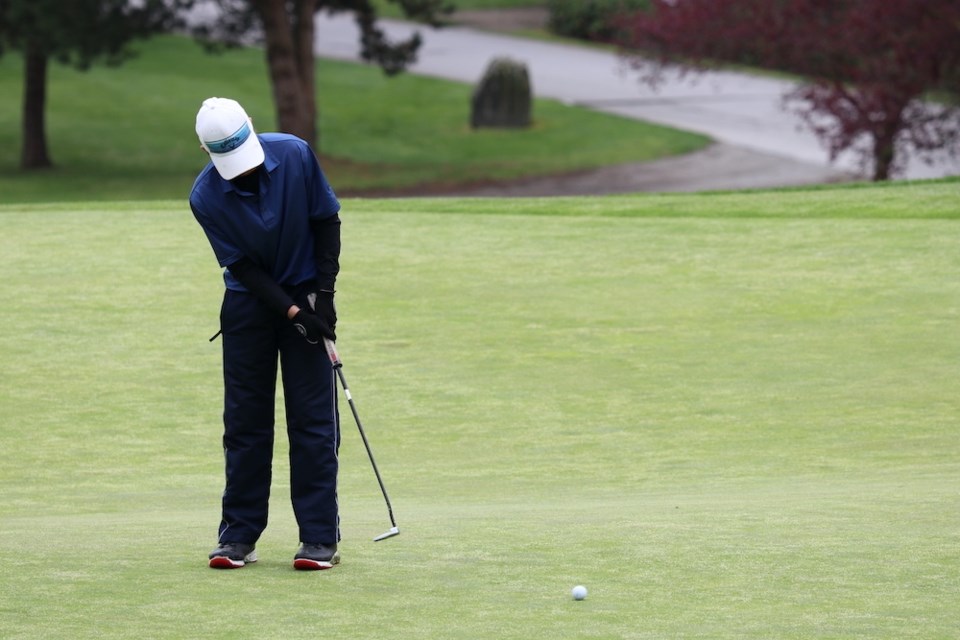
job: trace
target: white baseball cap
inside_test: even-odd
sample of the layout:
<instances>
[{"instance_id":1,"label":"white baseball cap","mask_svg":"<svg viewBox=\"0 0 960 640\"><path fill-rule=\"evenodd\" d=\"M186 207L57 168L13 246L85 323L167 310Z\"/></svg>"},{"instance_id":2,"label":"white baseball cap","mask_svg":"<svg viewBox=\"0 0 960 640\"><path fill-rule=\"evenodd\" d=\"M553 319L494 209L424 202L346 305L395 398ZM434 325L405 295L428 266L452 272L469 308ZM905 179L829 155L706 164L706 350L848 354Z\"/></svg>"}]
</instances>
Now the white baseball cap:
<instances>
[{"instance_id":1,"label":"white baseball cap","mask_svg":"<svg viewBox=\"0 0 960 640\"><path fill-rule=\"evenodd\" d=\"M208 152L213 163L220 175L228 181L260 165L264 160L264 152L253 128L252 121L239 103L232 99L212 97L203 102L196 119L196 132L204 149Z\"/></svg>"}]
</instances>

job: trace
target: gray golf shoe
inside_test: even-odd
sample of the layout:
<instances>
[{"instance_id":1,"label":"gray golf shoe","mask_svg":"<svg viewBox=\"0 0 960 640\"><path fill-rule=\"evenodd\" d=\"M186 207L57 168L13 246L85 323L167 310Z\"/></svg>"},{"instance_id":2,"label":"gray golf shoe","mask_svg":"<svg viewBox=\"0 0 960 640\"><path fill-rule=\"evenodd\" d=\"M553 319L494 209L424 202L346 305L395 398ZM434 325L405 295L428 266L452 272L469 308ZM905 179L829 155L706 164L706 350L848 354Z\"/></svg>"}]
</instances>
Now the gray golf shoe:
<instances>
[{"instance_id":1,"label":"gray golf shoe","mask_svg":"<svg viewBox=\"0 0 960 640\"><path fill-rule=\"evenodd\" d=\"M224 569L231 569L242 568L248 563L252 563L257 561L257 556L254 545L241 543L220 543L209 555L209 565L211 568Z\"/></svg>"},{"instance_id":2,"label":"gray golf shoe","mask_svg":"<svg viewBox=\"0 0 960 640\"><path fill-rule=\"evenodd\" d=\"M335 543L327 545L318 543L303 543L294 558L294 568L298 570L320 570L329 569L340 562L340 556Z\"/></svg>"}]
</instances>

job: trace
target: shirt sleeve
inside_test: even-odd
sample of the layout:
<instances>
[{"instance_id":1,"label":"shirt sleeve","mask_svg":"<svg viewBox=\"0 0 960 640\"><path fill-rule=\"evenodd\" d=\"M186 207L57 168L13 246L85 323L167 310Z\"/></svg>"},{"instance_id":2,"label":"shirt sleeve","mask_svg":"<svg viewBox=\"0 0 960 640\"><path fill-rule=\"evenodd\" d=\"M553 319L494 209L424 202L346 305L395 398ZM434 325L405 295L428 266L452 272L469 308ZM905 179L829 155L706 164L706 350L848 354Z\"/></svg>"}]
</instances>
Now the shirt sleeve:
<instances>
[{"instance_id":1,"label":"shirt sleeve","mask_svg":"<svg viewBox=\"0 0 960 640\"><path fill-rule=\"evenodd\" d=\"M304 173L309 201L309 220L319 220L331 217L340 212L340 204L320 165L314 151L305 143L301 149L304 166Z\"/></svg>"},{"instance_id":2,"label":"shirt sleeve","mask_svg":"<svg viewBox=\"0 0 960 640\"><path fill-rule=\"evenodd\" d=\"M190 206L194 216L204 231L221 267L227 267L245 257L239 248L229 241L209 215L207 215L200 199L196 197L191 197Z\"/></svg>"}]
</instances>

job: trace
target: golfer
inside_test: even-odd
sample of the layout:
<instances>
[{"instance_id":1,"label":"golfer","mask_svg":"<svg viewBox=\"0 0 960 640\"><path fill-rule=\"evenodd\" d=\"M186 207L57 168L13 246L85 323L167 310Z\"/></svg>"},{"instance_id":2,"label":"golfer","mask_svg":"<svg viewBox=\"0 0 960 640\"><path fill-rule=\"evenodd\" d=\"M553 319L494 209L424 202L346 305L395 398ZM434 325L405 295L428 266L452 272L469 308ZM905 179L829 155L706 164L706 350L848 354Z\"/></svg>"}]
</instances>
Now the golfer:
<instances>
[{"instance_id":1,"label":"golfer","mask_svg":"<svg viewBox=\"0 0 960 640\"><path fill-rule=\"evenodd\" d=\"M339 271L340 237L339 203L309 145L295 136L279 133L255 134L252 121L239 102L221 97L204 100L195 122L201 146L212 161L198 175L189 198L191 210L204 231L224 272L225 289L220 318L225 396L223 443L226 479L217 547L209 554L209 567L231 569L256 561L256 543L267 525L274 441L275 397L279 357L289 443L291 500L299 531L300 546L294 557L294 568L304 570L327 569L338 563L339 521L337 494L339 430L333 370L323 344L324 337L334 341L337 318L334 303L335 282Z\"/></svg>"}]
</instances>

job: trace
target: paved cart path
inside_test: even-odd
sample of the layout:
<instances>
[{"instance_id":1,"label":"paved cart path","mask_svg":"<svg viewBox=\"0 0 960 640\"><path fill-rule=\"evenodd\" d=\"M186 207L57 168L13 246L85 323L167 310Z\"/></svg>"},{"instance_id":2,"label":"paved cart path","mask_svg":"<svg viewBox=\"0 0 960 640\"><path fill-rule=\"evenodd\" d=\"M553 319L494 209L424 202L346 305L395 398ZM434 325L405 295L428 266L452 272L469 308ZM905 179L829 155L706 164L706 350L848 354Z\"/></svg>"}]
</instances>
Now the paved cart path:
<instances>
[{"instance_id":1,"label":"paved cart path","mask_svg":"<svg viewBox=\"0 0 960 640\"><path fill-rule=\"evenodd\" d=\"M541 195L553 193L608 193L638 191L687 191L799 185L848 180L862 176L854 157L845 156L832 163L816 138L803 127L798 117L783 109L781 97L791 85L785 80L727 72L714 72L696 77L669 76L657 92L641 84L616 53L579 46L521 38L473 28L457 26L438 29L392 20L381 20L381 26L392 39L404 38L419 30L424 41L418 60L410 69L411 73L476 84L492 57L509 56L528 65L535 95L606 112L706 134L717 144L701 152L653 162L619 166L570 176L522 181L508 185L482 187L469 192L480 194ZM351 17L319 15L315 52L322 57L350 60L359 60L358 30ZM960 175L960 161L945 157L932 167L914 158L903 177L914 179Z\"/></svg>"}]
</instances>

